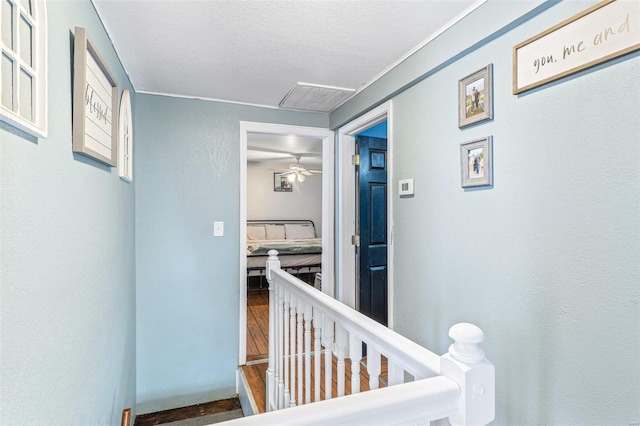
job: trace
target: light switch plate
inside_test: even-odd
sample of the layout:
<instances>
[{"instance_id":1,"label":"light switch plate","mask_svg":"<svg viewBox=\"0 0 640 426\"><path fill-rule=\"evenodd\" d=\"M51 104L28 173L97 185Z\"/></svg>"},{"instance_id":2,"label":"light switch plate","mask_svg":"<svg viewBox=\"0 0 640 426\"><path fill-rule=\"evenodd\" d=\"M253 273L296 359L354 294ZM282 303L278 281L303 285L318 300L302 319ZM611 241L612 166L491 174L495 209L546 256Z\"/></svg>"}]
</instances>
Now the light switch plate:
<instances>
[{"instance_id":1,"label":"light switch plate","mask_svg":"<svg viewBox=\"0 0 640 426\"><path fill-rule=\"evenodd\" d=\"M214 222L214 236L223 236L224 234L224 222L223 222L218 221Z\"/></svg>"},{"instance_id":2,"label":"light switch plate","mask_svg":"<svg viewBox=\"0 0 640 426\"><path fill-rule=\"evenodd\" d=\"M399 195L402 196L407 196L414 195L414 179L402 179L404 180L399 180Z\"/></svg>"}]
</instances>

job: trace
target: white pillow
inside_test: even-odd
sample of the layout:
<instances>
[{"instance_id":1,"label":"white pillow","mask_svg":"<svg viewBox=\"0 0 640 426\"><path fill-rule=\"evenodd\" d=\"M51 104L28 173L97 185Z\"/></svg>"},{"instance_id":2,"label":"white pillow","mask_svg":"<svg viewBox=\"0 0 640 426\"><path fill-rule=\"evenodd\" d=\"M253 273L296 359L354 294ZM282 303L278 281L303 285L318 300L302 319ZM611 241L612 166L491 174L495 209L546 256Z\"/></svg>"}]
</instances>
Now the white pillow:
<instances>
[{"instance_id":1,"label":"white pillow","mask_svg":"<svg viewBox=\"0 0 640 426\"><path fill-rule=\"evenodd\" d=\"M313 226L309 224L285 224L284 227L285 227L286 239L309 239L316 238L315 231Z\"/></svg>"},{"instance_id":2,"label":"white pillow","mask_svg":"<svg viewBox=\"0 0 640 426\"><path fill-rule=\"evenodd\" d=\"M268 240L281 239L285 239L285 229L283 225L275 225L267 224L265 225L266 231L266 239Z\"/></svg>"},{"instance_id":3,"label":"white pillow","mask_svg":"<svg viewBox=\"0 0 640 426\"><path fill-rule=\"evenodd\" d=\"M266 238L266 231L264 225L248 225L247 228L247 239L250 240L265 240Z\"/></svg>"}]
</instances>

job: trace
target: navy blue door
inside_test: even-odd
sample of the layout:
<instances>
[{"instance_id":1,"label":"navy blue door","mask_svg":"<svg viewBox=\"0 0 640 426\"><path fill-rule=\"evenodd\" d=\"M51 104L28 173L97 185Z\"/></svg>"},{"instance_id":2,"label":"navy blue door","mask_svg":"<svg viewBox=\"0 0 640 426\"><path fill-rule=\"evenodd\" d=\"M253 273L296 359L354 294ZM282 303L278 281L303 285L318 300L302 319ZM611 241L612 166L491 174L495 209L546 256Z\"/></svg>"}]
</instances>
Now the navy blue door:
<instances>
[{"instance_id":1,"label":"navy blue door","mask_svg":"<svg viewBox=\"0 0 640 426\"><path fill-rule=\"evenodd\" d=\"M387 139L381 138L358 136L356 140L360 157L359 176L359 226L360 244L359 281L359 311L384 325L387 325L387 156Z\"/></svg>"}]
</instances>

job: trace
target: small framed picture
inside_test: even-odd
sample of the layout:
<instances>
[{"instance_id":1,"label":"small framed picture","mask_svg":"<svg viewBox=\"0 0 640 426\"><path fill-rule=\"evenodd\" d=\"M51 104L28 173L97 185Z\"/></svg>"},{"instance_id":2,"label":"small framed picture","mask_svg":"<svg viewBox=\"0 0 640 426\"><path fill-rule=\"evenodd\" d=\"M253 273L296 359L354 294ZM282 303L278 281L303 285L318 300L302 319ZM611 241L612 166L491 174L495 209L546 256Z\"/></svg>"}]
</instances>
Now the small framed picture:
<instances>
[{"instance_id":1,"label":"small framed picture","mask_svg":"<svg viewBox=\"0 0 640 426\"><path fill-rule=\"evenodd\" d=\"M492 71L492 63L464 78L459 81L459 128L475 123L493 118L493 94Z\"/></svg>"},{"instance_id":2,"label":"small framed picture","mask_svg":"<svg viewBox=\"0 0 640 426\"><path fill-rule=\"evenodd\" d=\"M284 173L280 173L276 172L274 175L274 192L292 192L292 181L289 180L289 175Z\"/></svg>"},{"instance_id":3,"label":"small framed picture","mask_svg":"<svg viewBox=\"0 0 640 426\"><path fill-rule=\"evenodd\" d=\"M493 170L492 147L492 135L484 138L460 144L461 180L461 184L462 188L484 186L493 186Z\"/></svg>"}]
</instances>

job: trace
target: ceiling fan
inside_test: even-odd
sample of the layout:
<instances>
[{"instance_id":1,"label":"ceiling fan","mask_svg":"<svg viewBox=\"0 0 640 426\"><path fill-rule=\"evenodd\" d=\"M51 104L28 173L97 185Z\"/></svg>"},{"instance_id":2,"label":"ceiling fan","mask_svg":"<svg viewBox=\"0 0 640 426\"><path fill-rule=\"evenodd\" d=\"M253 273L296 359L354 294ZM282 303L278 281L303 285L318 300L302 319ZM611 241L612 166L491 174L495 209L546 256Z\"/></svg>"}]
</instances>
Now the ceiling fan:
<instances>
[{"instance_id":1,"label":"ceiling fan","mask_svg":"<svg viewBox=\"0 0 640 426\"><path fill-rule=\"evenodd\" d=\"M296 179L300 182L304 182L307 176L311 176L314 174L322 173L322 170L314 169L308 169L305 165L300 163L301 155L295 155L296 163L289 164L289 169L283 170L282 175L287 176L289 181L294 182Z\"/></svg>"}]
</instances>

